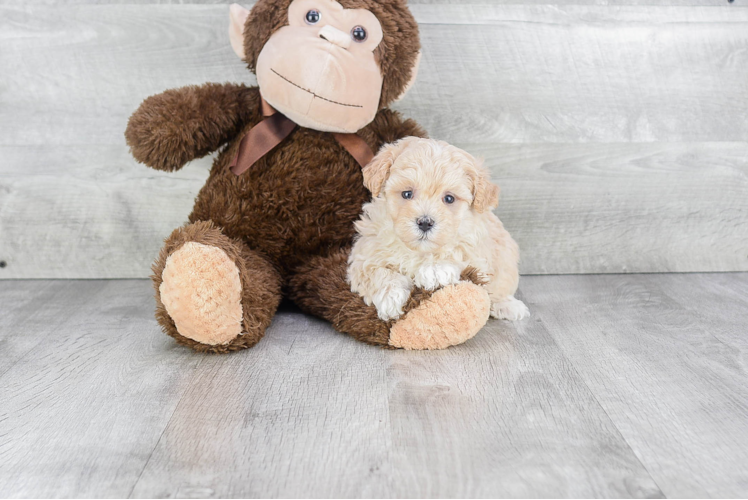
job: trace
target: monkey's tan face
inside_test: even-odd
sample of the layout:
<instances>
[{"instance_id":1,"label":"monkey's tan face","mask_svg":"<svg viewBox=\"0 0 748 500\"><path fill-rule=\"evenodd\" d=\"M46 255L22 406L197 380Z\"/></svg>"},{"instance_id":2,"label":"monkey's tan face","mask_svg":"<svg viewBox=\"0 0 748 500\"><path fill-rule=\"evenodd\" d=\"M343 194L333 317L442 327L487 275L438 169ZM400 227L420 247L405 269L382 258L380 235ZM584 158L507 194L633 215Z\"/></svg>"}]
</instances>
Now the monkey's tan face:
<instances>
[{"instance_id":1,"label":"monkey's tan face","mask_svg":"<svg viewBox=\"0 0 748 500\"><path fill-rule=\"evenodd\" d=\"M338 2L331 0L294 0L289 7L289 24L276 31L264 46L257 59L256 74L262 96L274 107L299 125L323 131L353 133L364 127L373 120L378 109L383 79L374 52L383 37L382 27L373 13L363 9L344 9Z\"/></svg>"}]
</instances>

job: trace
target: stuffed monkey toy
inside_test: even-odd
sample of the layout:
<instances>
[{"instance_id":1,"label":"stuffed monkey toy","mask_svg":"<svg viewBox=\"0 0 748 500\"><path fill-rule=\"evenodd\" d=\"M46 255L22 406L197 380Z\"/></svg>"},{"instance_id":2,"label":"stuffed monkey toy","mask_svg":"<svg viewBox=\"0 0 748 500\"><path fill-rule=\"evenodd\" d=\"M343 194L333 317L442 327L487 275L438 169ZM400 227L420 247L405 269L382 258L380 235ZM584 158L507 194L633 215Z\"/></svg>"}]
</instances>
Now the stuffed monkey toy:
<instances>
[{"instance_id":1,"label":"stuffed monkey toy","mask_svg":"<svg viewBox=\"0 0 748 500\"><path fill-rule=\"evenodd\" d=\"M166 334L198 351L225 352L252 347L262 338L284 295L306 312L326 319L338 330L366 343L408 349L441 349L470 339L488 321L490 300L478 277L466 272L461 282L433 292L415 289L402 316L396 321L382 322L375 309L351 291L346 279L347 260L355 231L353 223L370 197L361 169L381 146L407 136L426 136L414 121L404 119L386 106L402 96L416 77L420 48L417 25L403 0L259 0L250 11L235 4L230 7L230 38L233 49L256 75L258 87L227 83L182 87L147 98L130 118L125 135L135 159L157 170L176 171L192 160L220 150L204 187L200 190L188 223L170 234L153 268L158 320Z\"/></svg>"}]
</instances>

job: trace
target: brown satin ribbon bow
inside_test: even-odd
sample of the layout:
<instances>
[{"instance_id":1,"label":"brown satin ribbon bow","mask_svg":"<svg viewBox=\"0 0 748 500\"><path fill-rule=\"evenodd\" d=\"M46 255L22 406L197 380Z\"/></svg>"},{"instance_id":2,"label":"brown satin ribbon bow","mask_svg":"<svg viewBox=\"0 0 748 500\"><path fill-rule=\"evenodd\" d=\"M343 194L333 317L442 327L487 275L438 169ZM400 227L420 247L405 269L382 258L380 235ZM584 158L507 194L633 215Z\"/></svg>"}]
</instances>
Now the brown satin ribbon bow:
<instances>
[{"instance_id":1,"label":"brown satin ribbon bow","mask_svg":"<svg viewBox=\"0 0 748 500\"><path fill-rule=\"evenodd\" d=\"M269 152L287 137L296 127L295 123L274 109L271 105L261 98L263 120L253 127L249 131L242 139L237 152L230 165L231 171L238 176L247 170L257 161ZM356 134L350 133L332 133L340 145L348 151L356 160L362 168L368 164L374 156L372 150L364 140Z\"/></svg>"}]
</instances>

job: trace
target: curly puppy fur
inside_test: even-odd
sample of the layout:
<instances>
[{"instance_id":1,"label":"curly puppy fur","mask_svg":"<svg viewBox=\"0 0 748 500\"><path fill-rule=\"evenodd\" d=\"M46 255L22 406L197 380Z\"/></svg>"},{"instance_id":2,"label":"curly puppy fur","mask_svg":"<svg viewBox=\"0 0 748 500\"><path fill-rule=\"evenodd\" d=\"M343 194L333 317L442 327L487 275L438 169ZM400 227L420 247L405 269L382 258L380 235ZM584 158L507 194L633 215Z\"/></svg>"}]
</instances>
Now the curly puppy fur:
<instances>
[{"instance_id":1,"label":"curly puppy fur","mask_svg":"<svg viewBox=\"0 0 748 500\"><path fill-rule=\"evenodd\" d=\"M307 313L329 319L335 329L349 334L358 340L369 344L393 347L404 347L401 345L392 345L390 341L390 330L396 321L383 321L378 317L376 308L371 305L363 305L360 296L352 292L347 282L347 265L350 249L344 249L328 256L319 256L312 259L298 270L298 274L290 279L290 298ZM417 310L430 299L436 292L432 290L416 289L409 297L404 307L405 312ZM481 286L486 283L475 268L466 268L459 279Z\"/></svg>"},{"instance_id":2,"label":"curly puppy fur","mask_svg":"<svg viewBox=\"0 0 748 500\"><path fill-rule=\"evenodd\" d=\"M367 304L375 306L382 320L397 319L403 312L402 308L414 287L433 289L458 283L463 269L473 266L486 276L492 316L503 319L520 319L528 312L524 304L513 297L518 285L519 248L491 209L498 205L499 187L490 182L489 172L469 154L444 142L410 137L385 147L364 170L365 183L377 197L364 206L362 218L355 224L359 234L350 256L349 280L353 291L361 294Z\"/></svg>"}]
</instances>

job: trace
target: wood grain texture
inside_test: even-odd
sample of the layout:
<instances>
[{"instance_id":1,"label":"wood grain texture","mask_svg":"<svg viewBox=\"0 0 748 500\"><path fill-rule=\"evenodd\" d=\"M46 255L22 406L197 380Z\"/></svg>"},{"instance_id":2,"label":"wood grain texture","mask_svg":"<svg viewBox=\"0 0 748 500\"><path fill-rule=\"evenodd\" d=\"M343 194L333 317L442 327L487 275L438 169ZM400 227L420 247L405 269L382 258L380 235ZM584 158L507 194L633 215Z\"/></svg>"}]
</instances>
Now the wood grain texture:
<instances>
[{"instance_id":1,"label":"wood grain texture","mask_svg":"<svg viewBox=\"0 0 748 500\"><path fill-rule=\"evenodd\" d=\"M284 306L261 343L249 351L223 356L196 355L159 332L152 313L150 281L0 281L3 321L0 330L0 497L497 497L743 497L747 494L748 404L747 325L748 273L677 275L536 276L523 278L520 289L534 316L520 323L493 321L467 344L439 352L388 351L364 345L333 331L327 324ZM43 304L50 312L46 319L32 307Z\"/></svg>"},{"instance_id":2,"label":"wood grain texture","mask_svg":"<svg viewBox=\"0 0 748 500\"><path fill-rule=\"evenodd\" d=\"M735 107L747 102L748 63L744 49L748 41L748 8L735 6L720 8L708 7L493 5L413 5L412 9L421 26L424 55L417 85L397 107L423 124L436 137L455 142L568 142L745 141L748 125ZM1 144L122 144L122 132L129 115L145 97L171 87L210 81L255 81L227 44L227 6L199 5L11 6L0 6L0 57L4 90L0 110Z\"/></svg>"},{"instance_id":3,"label":"wood grain texture","mask_svg":"<svg viewBox=\"0 0 748 500\"><path fill-rule=\"evenodd\" d=\"M74 315L86 301L93 299L105 285L102 281L87 287L75 287L61 281L44 282L26 281L0 281L0 317L2 321L0 328L0 377L43 341L45 337L52 334Z\"/></svg>"},{"instance_id":4,"label":"wood grain texture","mask_svg":"<svg viewBox=\"0 0 748 500\"><path fill-rule=\"evenodd\" d=\"M580 383L574 368L563 356L542 323L535 319L520 324L492 321L473 339L460 348L434 353L393 352L388 374L390 391L389 411L393 437L393 465L387 476L392 478L395 497L508 498L662 497L662 492L629 449L585 385Z\"/></svg>"},{"instance_id":5,"label":"wood grain texture","mask_svg":"<svg viewBox=\"0 0 748 500\"><path fill-rule=\"evenodd\" d=\"M166 237L177 227L185 223L199 189L207 178L210 159L198 161L173 174L155 171L134 163L125 146L102 146L0 147L0 161L20 166L43 165L43 168L9 173L0 177L0 258L8 265L0 270L0 277L13 278L98 278L144 278L150 275L150 267Z\"/></svg>"},{"instance_id":6,"label":"wood grain texture","mask_svg":"<svg viewBox=\"0 0 748 500\"><path fill-rule=\"evenodd\" d=\"M233 357L212 357L201 364L193 387L186 393L133 491L133 497L197 496L220 497L348 497L605 496L641 497L660 496L660 491L575 374L541 326L519 336L513 327L495 323L462 348L439 352L394 352L366 346L333 331L326 323L288 311L277 317L265 339L249 352Z\"/></svg>"},{"instance_id":7,"label":"wood grain texture","mask_svg":"<svg viewBox=\"0 0 748 500\"><path fill-rule=\"evenodd\" d=\"M483 156L502 192L498 214L520 245L522 273L650 272L748 269L748 144L744 143L664 144L512 145L466 145L472 153ZM207 176L208 159L195 162L176 174L157 172L133 163L124 146L38 147L0 147L0 159L20 166L39 161L45 168L31 173L13 172L0 177L0 257L8 266L0 269L0 277L25 278L98 278L146 277L164 238L187 219L194 197Z\"/></svg>"},{"instance_id":8,"label":"wood grain texture","mask_svg":"<svg viewBox=\"0 0 748 500\"><path fill-rule=\"evenodd\" d=\"M748 40L748 9L665 7L524 6L420 6L413 8L422 27L424 69L416 84L399 108L416 119L435 137L462 143L485 142L569 142L744 141L748 134L748 125L734 109L747 101L742 90L736 91L748 78L744 48Z\"/></svg>"},{"instance_id":9,"label":"wood grain texture","mask_svg":"<svg viewBox=\"0 0 748 500\"><path fill-rule=\"evenodd\" d=\"M725 7L622 5L618 6L506 4L411 5L423 31L424 57L418 83L397 107L426 126L432 135L483 155L504 189L500 215L523 248L523 273L579 273L748 270L747 188L748 126L742 111L748 101L748 59L748 9L739 2ZM143 5L58 3L49 6L0 2L0 260L7 261L0 278L145 278L164 237L187 218L193 197L206 177L206 159L171 177L149 171L128 157L123 137L127 117L146 96L174 87L211 81L255 81L230 50L226 34L226 5Z\"/></svg>"},{"instance_id":10,"label":"wood grain texture","mask_svg":"<svg viewBox=\"0 0 748 500\"><path fill-rule=\"evenodd\" d=\"M521 272L535 274L649 272L688 272L706 269L719 271L748 270L748 143L720 143L690 144L659 143L655 144L517 145L480 146L470 149L484 156L494 178L503 188L497 213L521 245Z\"/></svg>"},{"instance_id":11,"label":"wood grain texture","mask_svg":"<svg viewBox=\"0 0 748 500\"><path fill-rule=\"evenodd\" d=\"M748 491L748 378L748 344L746 340L748 274L705 275L667 275L549 277L545 279L525 280L523 290L536 317L540 319L659 486L667 497L744 497Z\"/></svg>"},{"instance_id":12,"label":"wood grain texture","mask_svg":"<svg viewBox=\"0 0 748 500\"><path fill-rule=\"evenodd\" d=\"M186 349L178 349L170 339L161 333L153 317L153 302L150 282L136 281L0 282L0 304L12 304L23 296L7 313L14 319L11 323L0 322L0 359L4 364L0 383L0 497L124 497L128 496L192 376L193 371L204 358ZM8 368L9 356L17 361ZM47 323L43 317L54 315Z\"/></svg>"}]
</instances>

